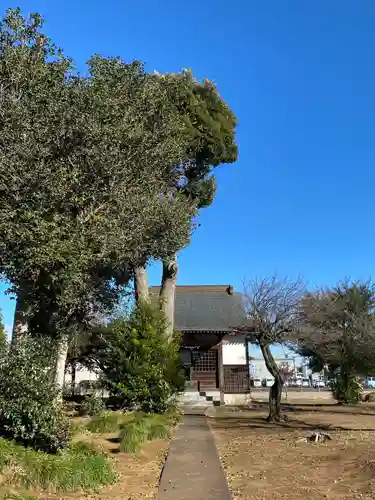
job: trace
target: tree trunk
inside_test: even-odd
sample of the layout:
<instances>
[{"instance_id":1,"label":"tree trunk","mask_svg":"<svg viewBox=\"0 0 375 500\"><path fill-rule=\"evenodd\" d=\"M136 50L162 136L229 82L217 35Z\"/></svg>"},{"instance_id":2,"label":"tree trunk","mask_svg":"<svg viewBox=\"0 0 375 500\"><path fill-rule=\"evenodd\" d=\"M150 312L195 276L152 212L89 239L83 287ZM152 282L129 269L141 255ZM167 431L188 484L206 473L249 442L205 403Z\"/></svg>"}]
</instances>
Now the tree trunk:
<instances>
[{"instance_id":1,"label":"tree trunk","mask_svg":"<svg viewBox=\"0 0 375 500\"><path fill-rule=\"evenodd\" d=\"M145 266L139 266L134 269L134 279L135 297L137 304L141 300L146 300L148 297L148 291L147 272Z\"/></svg>"},{"instance_id":2,"label":"tree trunk","mask_svg":"<svg viewBox=\"0 0 375 500\"><path fill-rule=\"evenodd\" d=\"M274 383L270 389L269 398L269 414L267 418L268 422L278 422L282 420L281 411L281 400L283 384L283 379L280 372L279 368L276 363L271 352L269 345L267 344L260 343L260 347L265 361L266 366L268 370L274 378Z\"/></svg>"},{"instance_id":3,"label":"tree trunk","mask_svg":"<svg viewBox=\"0 0 375 500\"><path fill-rule=\"evenodd\" d=\"M268 422L278 422L282 420L281 411L281 402L282 388L282 384L279 379L275 378L274 383L270 389L269 398L269 414L267 418Z\"/></svg>"},{"instance_id":4,"label":"tree trunk","mask_svg":"<svg viewBox=\"0 0 375 500\"><path fill-rule=\"evenodd\" d=\"M174 319L175 297L175 292L178 269L177 258L176 254L174 254L168 258L163 260L163 268L162 283L160 291L160 296L162 300L162 307L167 320L167 325L166 334L169 339L172 339L174 330Z\"/></svg>"},{"instance_id":5,"label":"tree trunk","mask_svg":"<svg viewBox=\"0 0 375 500\"><path fill-rule=\"evenodd\" d=\"M73 361L71 364L71 396L73 397L75 396L76 380L76 361Z\"/></svg>"},{"instance_id":6,"label":"tree trunk","mask_svg":"<svg viewBox=\"0 0 375 500\"><path fill-rule=\"evenodd\" d=\"M65 368L67 356L68 355L69 343L68 337L63 337L58 344L56 366L55 379L55 383L59 391L59 399L62 400L63 392L65 377Z\"/></svg>"},{"instance_id":7,"label":"tree trunk","mask_svg":"<svg viewBox=\"0 0 375 500\"><path fill-rule=\"evenodd\" d=\"M20 339L28 334L29 327L28 322L28 309L20 295L18 295L16 303L12 333L12 344L16 344Z\"/></svg>"}]
</instances>

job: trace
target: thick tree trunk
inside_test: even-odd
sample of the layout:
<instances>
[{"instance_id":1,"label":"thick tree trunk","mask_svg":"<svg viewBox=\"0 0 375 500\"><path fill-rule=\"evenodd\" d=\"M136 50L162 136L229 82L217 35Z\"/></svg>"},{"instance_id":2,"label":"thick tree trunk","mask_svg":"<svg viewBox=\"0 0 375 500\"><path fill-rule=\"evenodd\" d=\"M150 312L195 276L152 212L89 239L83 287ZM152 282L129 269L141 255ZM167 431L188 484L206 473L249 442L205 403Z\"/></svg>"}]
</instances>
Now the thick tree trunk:
<instances>
[{"instance_id":1,"label":"thick tree trunk","mask_svg":"<svg viewBox=\"0 0 375 500\"><path fill-rule=\"evenodd\" d=\"M148 289L147 272L145 266L140 266L134 269L134 279L135 297L137 304L141 300L146 300L148 297Z\"/></svg>"},{"instance_id":2,"label":"thick tree trunk","mask_svg":"<svg viewBox=\"0 0 375 500\"><path fill-rule=\"evenodd\" d=\"M269 414L267 420L271 422L278 422L282 420L281 409L281 400L283 384L283 379L281 375L280 371L274 359L268 344L260 343L260 347L265 361L266 366L268 370L274 378L274 383L270 389L269 398Z\"/></svg>"},{"instance_id":3,"label":"thick tree trunk","mask_svg":"<svg viewBox=\"0 0 375 500\"><path fill-rule=\"evenodd\" d=\"M160 296L162 300L162 307L167 320L167 327L166 334L169 339L173 338L174 326L174 318L175 296L176 283L178 271L177 256L175 254L163 260L163 269L162 282L160 292Z\"/></svg>"},{"instance_id":4,"label":"thick tree trunk","mask_svg":"<svg viewBox=\"0 0 375 500\"><path fill-rule=\"evenodd\" d=\"M63 337L59 342L57 352L56 368L55 377L55 383L59 391L59 399L62 400L63 392L65 377L65 368L67 356L68 355L69 343L68 337Z\"/></svg>"},{"instance_id":5,"label":"thick tree trunk","mask_svg":"<svg viewBox=\"0 0 375 500\"><path fill-rule=\"evenodd\" d=\"M28 309L20 295L17 297L12 334L12 344L17 343L20 339L28 334L29 327L28 322L29 319L28 314Z\"/></svg>"},{"instance_id":6,"label":"thick tree trunk","mask_svg":"<svg viewBox=\"0 0 375 500\"><path fill-rule=\"evenodd\" d=\"M270 389L269 398L269 414L267 418L268 422L278 422L282 420L281 411L281 406L282 384L276 377L274 383Z\"/></svg>"}]
</instances>

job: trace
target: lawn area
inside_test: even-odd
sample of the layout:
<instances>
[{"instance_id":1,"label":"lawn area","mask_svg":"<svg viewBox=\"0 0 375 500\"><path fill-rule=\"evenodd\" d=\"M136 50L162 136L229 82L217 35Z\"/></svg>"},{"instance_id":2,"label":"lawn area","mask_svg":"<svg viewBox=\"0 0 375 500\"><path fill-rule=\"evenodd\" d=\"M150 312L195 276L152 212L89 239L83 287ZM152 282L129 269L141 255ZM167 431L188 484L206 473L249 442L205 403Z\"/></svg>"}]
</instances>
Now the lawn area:
<instances>
[{"instance_id":1,"label":"lawn area","mask_svg":"<svg viewBox=\"0 0 375 500\"><path fill-rule=\"evenodd\" d=\"M155 497L160 474L165 460L175 416L168 416L137 414L122 414L115 412L110 412L100 417L72 419L75 430L69 449L56 455L50 455L28 449L0 438L0 499L14 499L25 500L70 499L81 500L86 499L107 500L135 500Z\"/></svg>"},{"instance_id":2,"label":"lawn area","mask_svg":"<svg viewBox=\"0 0 375 500\"><path fill-rule=\"evenodd\" d=\"M288 421L281 424L269 424L264 420L267 414L266 407L261 406L255 410L233 411L218 408L214 418L209 419L229 485L232 491L234 500L267 500L306 499L353 500L357 499L370 500L375 499L375 406L370 404L351 406L301 404L285 406ZM319 428L333 439L324 443L304 442L303 438L309 436Z\"/></svg>"}]
</instances>

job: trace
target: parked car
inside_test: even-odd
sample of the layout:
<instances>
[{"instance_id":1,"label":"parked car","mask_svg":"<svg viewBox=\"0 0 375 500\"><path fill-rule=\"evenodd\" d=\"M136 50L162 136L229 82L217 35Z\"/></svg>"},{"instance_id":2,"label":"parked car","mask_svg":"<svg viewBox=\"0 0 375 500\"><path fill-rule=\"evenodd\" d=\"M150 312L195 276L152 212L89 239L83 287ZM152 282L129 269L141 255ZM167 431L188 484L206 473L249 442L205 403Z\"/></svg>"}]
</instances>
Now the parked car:
<instances>
[{"instance_id":1,"label":"parked car","mask_svg":"<svg viewBox=\"0 0 375 500\"><path fill-rule=\"evenodd\" d=\"M367 377L367 387L372 389L375 388L375 377Z\"/></svg>"},{"instance_id":2,"label":"parked car","mask_svg":"<svg viewBox=\"0 0 375 500\"><path fill-rule=\"evenodd\" d=\"M254 378L253 381L253 386L256 388L258 388L262 387L262 382L260 378Z\"/></svg>"},{"instance_id":3,"label":"parked car","mask_svg":"<svg viewBox=\"0 0 375 500\"><path fill-rule=\"evenodd\" d=\"M307 378L303 378L301 382L302 387L310 387L310 380Z\"/></svg>"},{"instance_id":4,"label":"parked car","mask_svg":"<svg viewBox=\"0 0 375 500\"><path fill-rule=\"evenodd\" d=\"M326 385L324 381L320 379L316 379L318 380L313 380L313 387L316 388L322 388L326 387Z\"/></svg>"},{"instance_id":5,"label":"parked car","mask_svg":"<svg viewBox=\"0 0 375 500\"><path fill-rule=\"evenodd\" d=\"M274 383L274 378L267 378L266 377L265 382L266 387L271 387Z\"/></svg>"}]
</instances>

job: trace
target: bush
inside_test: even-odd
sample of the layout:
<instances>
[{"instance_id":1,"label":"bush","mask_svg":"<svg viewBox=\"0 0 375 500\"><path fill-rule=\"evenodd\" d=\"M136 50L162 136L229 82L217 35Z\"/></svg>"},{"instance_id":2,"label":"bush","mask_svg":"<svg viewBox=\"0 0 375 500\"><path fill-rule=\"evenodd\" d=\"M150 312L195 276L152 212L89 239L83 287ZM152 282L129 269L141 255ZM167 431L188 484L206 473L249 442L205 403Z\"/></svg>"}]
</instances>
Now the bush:
<instances>
[{"instance_id":1,"label":"bush","mask_svg":"<svg viewBox=\"0 0 375 500\"><path fill-rule=\"evenodd\" d=\"M165 335L166 321L159 304L144 303L134 309L130 317L117 319L108 326L102 336L102 344L98 354L99 364L111 395L120 401L122 408L142 410L146 412L163 413L168 409L173 399L184 387L184 378L179 354L180 346L180 339L176 336L170 343Z\"/></svg>"},{"instance_id":2,"label":"bush","mask_svg":"<svg viewBox=\"0 0 375 500\"><path fill-rule=\"evenodd\" d=\"M58 491L74 491L95 489L102 485L113 483L117 478L107 457L87 443L83 442L78 442L72 445L70 449L53 455L34 451L0 438L0 474L6 483L30 489L40 488Z\"/></svg>"},{"instance_id":3,"label":"bush","mask_svg":"<svg viewBox=\"0 0 375 500\"><path fill-rule=\"evenodd\" d=\"M330 385L333 397L340 403L347 404L356 404L362 401L363 397L363 389L358 380L357 376L344 375L338 374L335 380L332 381Z\"/></svg>"},{"instance_id":4,"label":"bush","mask_svg":"<svg viewBox=\"0 0 375 500\"><path fill-rule=\"evenodd\" d=\"M96 416L100 416L105 412L106 408L102 398L98 396L94 395L88 395L84 400L81 405L80 412L83 415Z\"/></svg>"},{"instance_id":5,"label":"bush","mask_svg":"<svg viewBox=\"0 0 375 500\"><path fill-rule=\"evenodd\" d=\"M57 401L58 391L54 383L54 372L50 362L54 357L53 345L46 341L26 339L16 345L8 347L7 351L0 356L0 435L32 447L38 450L54 453L68 446L69 428L68 423L63 414L62 405Z\"/></svg>"}]
</instances>

